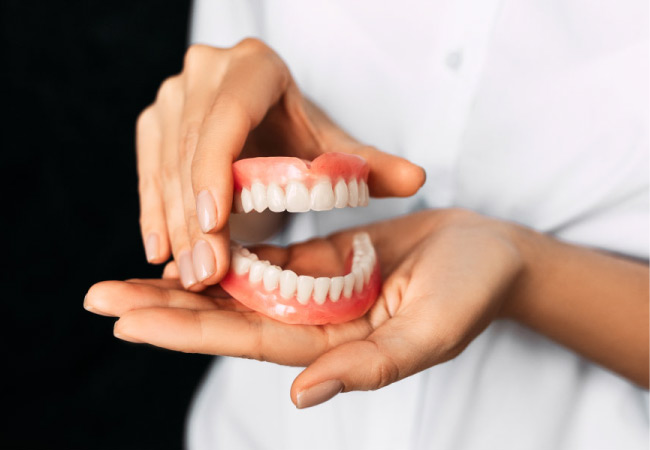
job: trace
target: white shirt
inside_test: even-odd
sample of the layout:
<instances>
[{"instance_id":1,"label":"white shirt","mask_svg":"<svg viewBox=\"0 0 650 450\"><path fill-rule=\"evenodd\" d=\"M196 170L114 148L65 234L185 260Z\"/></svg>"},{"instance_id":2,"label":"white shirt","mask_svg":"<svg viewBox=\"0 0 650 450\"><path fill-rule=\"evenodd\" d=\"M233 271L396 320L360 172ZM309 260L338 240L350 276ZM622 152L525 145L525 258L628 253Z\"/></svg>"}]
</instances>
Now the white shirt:
<instances>
[{"instance_id":1,"label":"white shirt","mask_svg":"<svg viewBox=\"0 0 650 450\"><path fill-rule=\"evenodd\" d=\"M372 200L369 208L340 210L327 214L296 214L287 233L288 240L298 240L420 209L455 205L523 224L578 244L647 259L649 222L648 173L648 3L642 0L606 4L576 0L502 1L451 0L384 2L365 0L260 1L248 0L214 1L198 0L193 15L191 41L229 47L247 35L261 37L283 57L302 91L356 139L410 159L427 169L427 183L418 195L409 199ZM375 392L347 393L311 410L296 410L289 398L290 384L301 369L230 358L218 359L197 394L188 423L188 445L191 449L240 448L301 449L648 449L648 393L538 334L512 322L495 322L457 358Z\"/></svg>"}]
</instances>

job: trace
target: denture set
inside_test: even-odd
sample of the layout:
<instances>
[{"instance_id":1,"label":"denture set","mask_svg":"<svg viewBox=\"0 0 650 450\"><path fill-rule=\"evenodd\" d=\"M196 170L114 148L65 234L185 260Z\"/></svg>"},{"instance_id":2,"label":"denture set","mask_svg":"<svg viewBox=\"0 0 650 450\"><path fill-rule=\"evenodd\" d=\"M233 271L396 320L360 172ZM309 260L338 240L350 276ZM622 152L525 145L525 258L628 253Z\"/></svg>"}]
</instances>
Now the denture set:
<instances>
[{"instance_id":1,"label":"denture set","mask_svg":"<svg viewBox=\"0 0 650 450\"><path fill-rule=\"evenodd\" d=\"M378 261L368 233L358 233L353 238L352 251L347 260L345 274L329 277L315 277L297 274L263 260L249 250L236 244L232 245L230 270L221 283L222 287L237 300L258 312L287 323L312 324L341 323L361 316L372 306L379 292L381 282ZM353 155L334 153L327 153L310 162L296 158L281 157L244 159L233 163L234 186L234 211L239 212L263 211L268 208L272 212L302 212L310 210L320 211L346 207L366 206L369 198L367 182L368 166L363 158Z\"/></svg>"}]
</instances>

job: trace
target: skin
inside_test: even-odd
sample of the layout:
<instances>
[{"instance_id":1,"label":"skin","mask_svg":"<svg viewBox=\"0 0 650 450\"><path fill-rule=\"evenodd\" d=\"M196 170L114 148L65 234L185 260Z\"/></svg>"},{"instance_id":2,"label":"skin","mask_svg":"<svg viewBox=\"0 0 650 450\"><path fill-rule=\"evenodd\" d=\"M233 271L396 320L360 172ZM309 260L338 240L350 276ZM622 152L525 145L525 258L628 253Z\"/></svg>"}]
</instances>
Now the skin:
<instances>
[{"instance_id":1,"label":"skin","mask_svg":"<svg viewBox=\"0 0 650 450\"><path fill-rule=\"evenodd\" d=\"M293 382L290 398L299 408L314 404L301 402L300 396L324 382L335 380L344 392L377 389L457 356L493 319L516 320L644 387L648 388L648 265L568 244L511 223L491 219L466 210L423 210L422 212L352 230L283 249L259 248L259 254L298 272L336 272L349 249L354 231L367 230L375 244L384 278L381 294L367 316L344 324L319 326L287 325L248 310L213 286L201 294L184 291L176 279L111 281L95 284L86 297L85 306L95 313L120 317L115 326L115 335L127 341L152 344L174 350L251 358L307 368ZM173 265L166 270L168 278L176 275ZM318 400L325 401L334 393Z\"/></svg>"},{"instance_id":2,"label":"skin","mask_svg":"<svg viewBox=\"0 0 650 450\"><path fill-rule=\"evenodd\" d=\"M160 87L155 102L141 113L136 124L141 230L148 260L152 263L164 263L171 256L196 274L192 281L182 269L184 286L195 291L216 283L226 274L229 265L230 215L233 192L231 164L238 158L262 156L293 156L311 160L325 152L333 151L357 154L365 158L370 167L369 186L371 194L376 197L413 195L425 181L423 169L403 159L359 143L334 124L312 104L302 97L286 65L275 52L258 39L246 39L233 47L224 49L200 45L191 46L187 51L182 72L165 80ZM237 238L252 241L267 237L282 224L283 215L266 213L263 230L259 228L260 219L252 216L233 216L232 223L238 232ZM207 243L209 261L198 269L192 250L200 240ZM202 191L208 205L196 201Z\"/></svg>"},{"instance_id":3,"label":"skin","mask_svg":"<svg viewBox=\"0 0 650 450\"><path fill-rule=\"evenodd\" d=\"M519 226L461 210L426 211L362 228L370 233L382 267L384 282L379 299L366 316L348 323L322 326L286 325L246 309L215 285L229 269L229 225L232 196L231 163L238 157L285 155L311 159L325 151L339 151L360 154L370 163L369 189L374 197L413 195L425 181L424 170L406 161L355 141L300 95L284 62L261 41L249 39L227 50L195 45L188 50L182 73L163 82L155 102L142 113L136 125L142 233L145 243L155 238L147 253L151 262L158 263L187 254L200 239L207 242L215 259L214 271L199 282L181 284L178 265L171 263L165 269L165 280L104 281L90 288L84 306L94 313L118 317L114 335L128 341L146 343L175 350L252 358L306 367L291 387L291 399L299 408L328 400L339 388L325 395L308 395L320 386L340 386L345 391L377 389L458 355L493 319L516 320L644 387L648 388L648 264L566 244ZM355 230L350 230L285 249L262 247L260 256L299 273L329 275L337 273ZM259 214L239 215L231 224L242 236L260 240L280 225L283 215L266 214L270 222L261 222ZM214 218L202 231L196 205L197 195L205 190L214 202Z\"/></svg>"}]
</instances>

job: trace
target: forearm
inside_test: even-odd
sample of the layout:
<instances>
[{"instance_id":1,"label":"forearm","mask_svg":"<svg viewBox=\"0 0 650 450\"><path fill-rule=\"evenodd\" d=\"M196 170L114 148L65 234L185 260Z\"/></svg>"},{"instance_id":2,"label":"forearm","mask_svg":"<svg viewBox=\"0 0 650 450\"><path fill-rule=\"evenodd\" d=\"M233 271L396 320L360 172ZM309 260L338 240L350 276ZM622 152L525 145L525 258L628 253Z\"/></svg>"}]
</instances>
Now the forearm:
<instances>
[{"instance_id":1,"label":"forearm","mask_svg":"<svg viewBox=\"0 0 650 450\"><path fill-rule=\"evenodd\" d=\"M505 310L506 315L572 349L588 358L625 376L641 386L648 387L648 368L649 360L648 323L649 273L647 265L604 253L560 242L552 238L529 230L519 229L515 234L524 259L524 270L508 297Z\"/></svg>"}]
</instances>

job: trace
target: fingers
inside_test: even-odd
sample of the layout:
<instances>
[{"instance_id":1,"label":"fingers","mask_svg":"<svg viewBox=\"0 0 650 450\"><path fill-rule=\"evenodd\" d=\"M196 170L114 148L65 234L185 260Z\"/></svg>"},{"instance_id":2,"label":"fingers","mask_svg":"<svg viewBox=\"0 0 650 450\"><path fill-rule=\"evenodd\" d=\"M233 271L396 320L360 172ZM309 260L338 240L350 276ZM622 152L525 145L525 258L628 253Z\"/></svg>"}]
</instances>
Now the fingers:
<instances>
[{"instance_id":1,"label":"fingers","mask_svg":"<svg viewBox=\"0 0 650 450\"><path fill-rule=\"evenodd\" d=\"M241 151L249 132L259 124L271 106L277 102L292 82L288 69L275 53L258 40L244 40L235 47L232 59L217 91L214 102L203 123L196 152L192 164L192 183L196 201L197 213L204 232L219 230L226 225L231 208L233 183L231 165Z\"/></svg>"},{"instance_id":2,"label":"fingers","mask_svg":"<svg viewBox=\"0 0 650 450\"><path fill-rule=\"evenodd\" d=\"M323 327L300 325L290 325L278 322L254 312L241 312L214 310L198 310L159 308L132 310L123 315L115 325L115 333L118 338L134 342L143 342L178 351L250 358L292 366L308 364L331 347L350 340L358 339L368 334L369 330L367 322L360 320L337 326Z\"/></svg>"},{"instance_id":3,"label":"fingers","mask_svg":"<svg viewBox=\"0 0 650 450\"><path fill-rule=\"evenodd\" d=\"M295 365L306 364L322 352L327 344L326 336L313 327L282 324L255 313L244 313L224 311L199 311L184 309L152 308L131 311L122 316L115 325L115 335L121 339L138 342L144 342L177 351L243 357L274 362L287 365Z\"/></svg>"},{"instance_id":4,"label":"fingers","mask_svg":"<svg viewBox=\"0 0 650 450\"><path fill-rule=\"evenodd\" d=\"M375 390L386 386L413 374L436 363L443 352L431 347L430 342L422 338L431 332L418 336L422 322L422 318L403 316L389 320L366 339L345 343L325 353L305 369L295 380L291 389L291 399L298 408L306 408L325 402L341 392Z\"/></svg>"},{"instance_id":5,"label":"fingers","mask_svg":"<svg viewBox=\"0 0 650 450\"><path fill-rule=\"evenodd\" d=\"M170 249L167 230L162 193L162 184L160 176L162 138L155 113L151 106L142 112L138 119L136 126L136 138L137 166L139 182L140 216L140 223L146 257L150 263L162 263L170 257Z\"/></svg>"},{"instance_id":6,"label":"fingers","mask_svg":"<svg viewBox=\"0 0 650 450\"><path fill-rule=\"evenodd\" d=\"M119 317L132 310L155 307L176 308L185 308L195 310L203 310L214 309L218 307L225 307L233 303L232 300L216 299L206 296L184 291L178 281L168 280L156 280L157 285L146 282L135 282L107 281L95 284L88 292L84 301L84 307L91 312L102 315Z\"/></svg>"},{"instance_id":7,"label":"fingers","mask_svg":"<svg viewBox=\"0 0 650 450\"><path fill-rule=\"evenodd\" d=\"M415 194L424 184L426 180L426 173L423 168L414 164L403 158L383 152L372 147L365 146L351 151L367 160L370 169L368 183L370 192L373 197L406 197Z\"/></svg>"},{"instance_id":8,"label":"fingers","mask_svg":"<svg viewBox=\"0 0 650 450\"><path fill-rule=\"evenodd\" d=\"M163 270L162 277L162 279L169 279L178 280L180 276L178 266L175 261L170 261L170 262L166 264Z\"/></svg>"}]
</instances>

